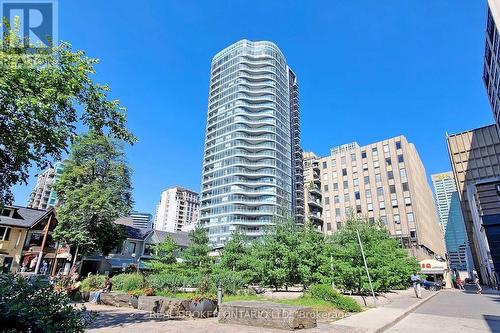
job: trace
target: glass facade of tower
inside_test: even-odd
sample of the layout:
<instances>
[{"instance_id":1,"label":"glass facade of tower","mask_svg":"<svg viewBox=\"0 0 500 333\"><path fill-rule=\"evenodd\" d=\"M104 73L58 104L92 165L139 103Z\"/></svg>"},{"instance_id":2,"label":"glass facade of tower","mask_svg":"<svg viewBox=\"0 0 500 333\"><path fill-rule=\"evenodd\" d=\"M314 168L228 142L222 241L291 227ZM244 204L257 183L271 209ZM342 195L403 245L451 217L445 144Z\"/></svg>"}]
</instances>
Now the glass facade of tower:
<instances>
[{"instance_id":1,"label":"glass facade of tower","mask_svg":"<svg viewBox=\"0 0 500 333\"><path fill-rule=\"evenodd\" d=\"M484 59L483 79L487 93L497 126L500 126L500 52L499 48L500 42L500 35L498 31L498 22L500 19L500 0L488 0L488 7L486 29L486 37Z\"/></svg>"},{"instance_id":2,"label":"glass facade of tower","mask_svg":"<svg viewBox=\"0 0 500 333\"><path fill-rule=\"evenodd\" d=\"M453 174L452 172L448 172L432 175L432 179L439 219L444 235L446 248L451 268L462 270L467 270L467 262L471 260L469 252L467 237L458 194Z\"/></svg>"},{"instance_id":3,"label":"glass facade of tower","mask_svg":"<svg viewBox=\"0 0 500 333\"><path fill-rule=\"evenodd\" d=\"M256 237L263 235L265 226L272 224L275 216L285 216L296 210L293 191L295 185L296 163L292 160L298 143L292 133L294 121L291 107L294 103L290 92L297 91L289 81L296 78L287 66L284 56L276 45L270 42L255 42L241 40L218 53L212 60L202 178L200 215L199 222L201 226L207 228L210 240L215 247L223 246L233 232L237 231Z\"/></svg>"}]
</instances>

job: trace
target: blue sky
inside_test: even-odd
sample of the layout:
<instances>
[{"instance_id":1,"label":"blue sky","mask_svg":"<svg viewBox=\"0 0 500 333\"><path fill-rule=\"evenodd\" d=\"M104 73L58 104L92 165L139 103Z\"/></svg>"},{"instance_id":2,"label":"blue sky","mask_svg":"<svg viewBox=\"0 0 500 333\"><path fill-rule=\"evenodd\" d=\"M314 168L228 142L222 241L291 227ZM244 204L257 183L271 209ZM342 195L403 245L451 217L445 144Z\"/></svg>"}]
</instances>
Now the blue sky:
<instances>
[{"instance_id":1,"label":"blue sky","mask_svg":"<svg viewBox=\"0 0 500 333\"><path fill-rule=\"evenodd\" d=\"M139 142L127 150L129 161L134 171L133 180L136 209L153 213L161 191L166 187L177 184L199 191L206 115L210 61L214 54L239 39L270 40L279 46L299 78L303 148L321 155L327 155L330 147L353 141L362 145L402 134L415 144L429 174L450 170L444 132L453 133L493 123L492 116L481 79L486 9L486 0L443 0L435 1L395 0L375 1L371 0L289 1L255 0L201 1L145 1L59 0L59 38L71 42L75 49L83 49L90 56L100 59L95 80L109 84L113 90L112 96L119 99L128 109L129 128L139 137ZM24 205L34 184L35 169L29 186L15 186L16 203Z\"/></svg>"}]
</instances>

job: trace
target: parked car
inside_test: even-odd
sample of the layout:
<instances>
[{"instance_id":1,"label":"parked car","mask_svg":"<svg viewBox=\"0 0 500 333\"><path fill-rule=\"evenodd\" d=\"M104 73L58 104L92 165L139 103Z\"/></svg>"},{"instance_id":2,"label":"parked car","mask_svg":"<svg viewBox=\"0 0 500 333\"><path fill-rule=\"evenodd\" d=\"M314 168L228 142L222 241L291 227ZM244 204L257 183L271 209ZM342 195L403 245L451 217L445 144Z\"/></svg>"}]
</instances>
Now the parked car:
<instances>
[{"instance_id":1,"label":"parked car","mask_svg":"<svg viewBox=\"0 0 500 333\"><path fill-rule=\"evenodd\" d=\"M421 282L421 286L426 289L432 291L436 291L442 289L443 285L441 282L436 282L424 280L424 281Z\"/></svg>"}]
</instances>

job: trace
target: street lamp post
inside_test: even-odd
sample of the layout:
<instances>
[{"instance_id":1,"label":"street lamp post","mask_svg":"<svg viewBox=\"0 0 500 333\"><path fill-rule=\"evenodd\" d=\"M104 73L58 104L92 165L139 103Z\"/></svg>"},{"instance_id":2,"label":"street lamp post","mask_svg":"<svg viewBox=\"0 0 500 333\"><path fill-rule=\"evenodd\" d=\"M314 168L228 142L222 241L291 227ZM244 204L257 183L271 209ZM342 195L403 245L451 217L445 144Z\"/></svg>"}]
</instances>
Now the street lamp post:
<instances>
[{"instance_id":1,"label":"street lamp post","mask_svg":"<svg viewBox=\"0 0 500 333\"><path fill-rule=\"evenodd\" d=\"M372 283L368 268L365 256L363 247L358 229L356 227L356 232L362 255L366 272L369 282L373 298L374 302L374 306L376 307L376 299Z\"/></svg>"}]
</instances>

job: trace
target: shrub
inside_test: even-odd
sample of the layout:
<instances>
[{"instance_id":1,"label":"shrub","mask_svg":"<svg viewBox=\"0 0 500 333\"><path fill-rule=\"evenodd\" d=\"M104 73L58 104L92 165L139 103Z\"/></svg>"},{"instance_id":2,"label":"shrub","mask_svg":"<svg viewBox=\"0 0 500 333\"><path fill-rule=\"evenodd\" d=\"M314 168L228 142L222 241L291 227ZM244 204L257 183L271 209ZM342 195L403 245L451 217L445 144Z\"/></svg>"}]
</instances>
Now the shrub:
<instances>
[{"instance_id":1,"label":"shrub","mask_svg":"<svg viewBox=\"0 0 500 333\"><path fill-rule=\"evenodd\" d=\"M86 327L90 324L94 317L84 309L78 309L72 306L68 297L63 293L53 291L49 284L37 282L30 282L22 277L15 277L9 274L4 275L0 275L0 327L2 332L50 332L83 333Z\"/></svg>"},{"instance_id":2,"label":"shrub","mask_svg":"<svg viewBox=\"0 0 500 333\"><path fill-rule=\"evenodd\" d=\"M145 282L144 278L142 274L132 273L128 274L126 273L124 274L119 274L112 277L113 288L117 290L127 291L126 292L134 290L141 289L145 286Z\"/></svg>"},{"instance_id":3,"label":"shrub","mask_svg":"<svg viewBox=\"0 0 500 333\"><path fill-rule=\"evenodd\" d=\"M363 309L361 307L355 300L348 296L343 295L333 289L330 285L324 284L320 284L311 286L310 291L311 297L315 298L330 302L337 308L344 311L351 312L359 312Z\"/></svg>"},{"instance_id":4,"label":"shrub","mask_svg":"<svg viewBox=\"0 0 500 333\"><path fill-rule=\"evenodd\" d=\"M104 287L105 277L104 275L90 275L82 281L81 285L81 289L87 291L92 291L101 289Z\"/></svg>"},{"instance_id":5,"label":"shrub","mask_svg":"<svg viewBox=\"0 0 500 333\"><path fill-rule=\"evenodd\" d=\"M179 275L173 274L154 274L147 277L147 284L151 287L158 290L162 290L175 291L179 288L183 287L184 281L184 277Z\"/></svg>"},{"instance_id":6,"label":"shrub","mask_svg":"<svg viewBox=\"0 0 500 333\"><path fill-rule=\"evenodd\" d=\"M213 288L215 289L220 286L225 294L229 294L233 295L237 294L239 290L243 289L244 287L250 283L251 277L241 272L227 271L219 271L211 276L211 281L213 281L214 286Z\"/></svg>"}]
</instances>

